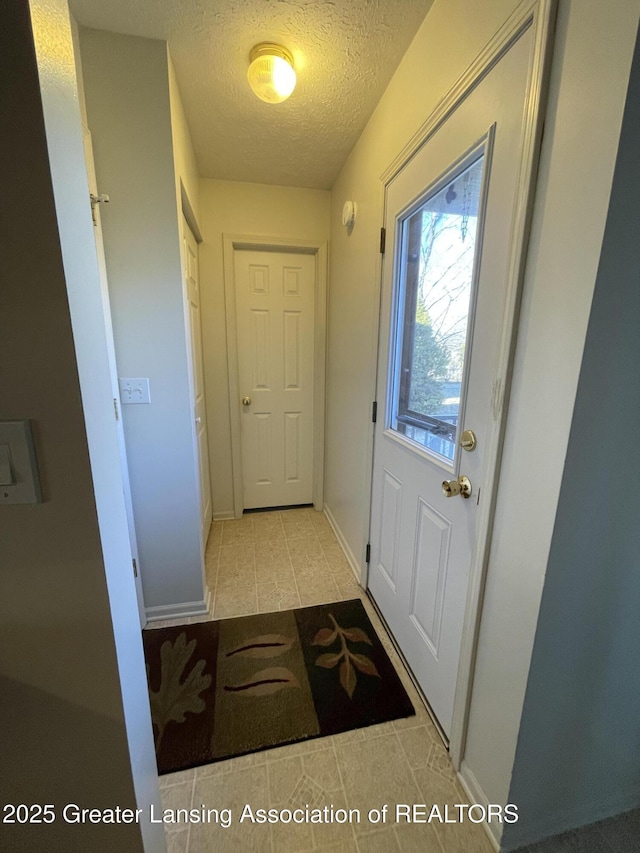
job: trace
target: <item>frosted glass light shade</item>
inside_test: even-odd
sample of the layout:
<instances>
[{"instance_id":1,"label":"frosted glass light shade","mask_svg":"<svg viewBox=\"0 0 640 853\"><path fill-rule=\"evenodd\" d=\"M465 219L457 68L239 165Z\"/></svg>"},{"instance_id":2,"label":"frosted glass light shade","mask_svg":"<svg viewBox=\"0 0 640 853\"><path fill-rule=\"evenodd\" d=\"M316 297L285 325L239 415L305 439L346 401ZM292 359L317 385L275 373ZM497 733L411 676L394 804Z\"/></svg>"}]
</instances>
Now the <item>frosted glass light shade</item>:
<instances>
[{"instance_id":1,"label":"frosted glass light shade","mask_svg":"<svg viewBox=\"0 0 640 853\"><path fill-rule=\"evenodd\" d=\"M279 103L287 99L294 90L296 83L296 75L291 54L283 47L269 43L265 43L254 46L250 54L250 64L247 75L249 84L254 93L262 100L268 103Z\"/></svg>"}]
</instances>

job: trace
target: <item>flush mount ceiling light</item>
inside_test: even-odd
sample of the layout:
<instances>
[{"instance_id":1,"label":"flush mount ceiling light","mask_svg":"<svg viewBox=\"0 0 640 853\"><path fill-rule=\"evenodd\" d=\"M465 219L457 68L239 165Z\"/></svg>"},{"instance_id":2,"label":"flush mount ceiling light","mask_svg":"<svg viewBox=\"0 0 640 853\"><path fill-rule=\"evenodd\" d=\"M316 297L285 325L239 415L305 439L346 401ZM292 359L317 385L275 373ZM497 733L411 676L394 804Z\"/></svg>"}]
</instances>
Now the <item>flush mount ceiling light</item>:
<instances>
[{"instance_id":1,"label":"flush mount ceiling light","mask_svg":"<svg viewBox=\"0 0 640 853\"><path fill-rule=\"evenodd\" d=\"M287 99L294 90L296 83L296 75L293 65L293 58L290 52L283 47L272 43L262 43L255 46L250 53L250 64L247 75L249 85L258 98L268 103L279 103Z\"/></svg>"}]
</instances>

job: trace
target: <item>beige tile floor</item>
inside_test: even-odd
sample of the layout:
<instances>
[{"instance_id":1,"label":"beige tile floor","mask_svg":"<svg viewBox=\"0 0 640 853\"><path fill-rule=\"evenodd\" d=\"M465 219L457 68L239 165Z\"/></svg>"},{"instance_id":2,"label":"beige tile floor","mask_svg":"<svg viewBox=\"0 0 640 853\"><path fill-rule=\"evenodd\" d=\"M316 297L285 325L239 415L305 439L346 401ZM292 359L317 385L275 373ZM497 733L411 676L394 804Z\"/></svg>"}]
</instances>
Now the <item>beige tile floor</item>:
<instances>
[{"instance_id":1,"label":"beige tile floor","mask_svg":"<svg viewBox=\"0 0 640 853\"><path fill-rule=\"evenodd\" d=\"M168 853L311 853L491 853L493 849L481 827L474 824L371 825L366 818L368 811L386 803L467 803L443 745L400 660L365 594L359 586L326 517L311 509L249 514L240 520L217 522L212 526L206 553L207 579L212 592L212 618L220 618L292 608L360 596L415 706L416 716L334 736L303 742L159 777L164 808L231 808L235 819L228 829L215 824L167 827ZM281 824L271 826L236 822L245 803L255 808L321 806L332 804L335 808L359 808L363 819L359 825Z\"/></svg>"}]
</instances>

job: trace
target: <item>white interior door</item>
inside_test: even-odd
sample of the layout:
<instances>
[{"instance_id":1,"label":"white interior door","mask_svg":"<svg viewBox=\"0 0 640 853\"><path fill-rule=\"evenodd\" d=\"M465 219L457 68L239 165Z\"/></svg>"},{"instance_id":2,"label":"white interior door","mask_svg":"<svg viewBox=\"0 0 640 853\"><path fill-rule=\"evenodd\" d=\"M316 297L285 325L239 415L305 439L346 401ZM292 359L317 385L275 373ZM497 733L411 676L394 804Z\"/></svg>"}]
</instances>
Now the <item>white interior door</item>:
<instances>
[{"instance_id":1,"label":"white interior door","mask_svg":"<svg viewBox=\"0 0 640 853\"><path fill-rule=\"evenodd\" d=\"M204 385L200 304L200 286L197 242L184 216L182 221L183 243L183 262L189 313L190 329L192 374L194 419L199 480L201 512L201 537L205 547L212 520L212 505L206 415Z\"/></svg>"},{"instance_id":2,"label":"white interior door","mask_svg":"<svg viewBox=\"0 0 640 853\"><path fill-rule=\"evenodd\" d=\"M239 383L240 397L241 448L244 508L259 508L313 503L313 418L315 257L310 254L269 251L236 250L234 254Z\"/></svg>"},{"instance_id":3,"label":"white interior door","mask_svg":"<svg viewBox=\"0 0 640 853\"><path fill-rule=\"evenodd\" d=\"M505 336L510 334L514 272L510 269L512 232L518 207L532 34L524 33L387 186L385 222L388 248L383 270L378 385L377 393L381 411L375 426L369 587L447 736L451 727L470 572L487 529L499 440L501 398L499 377L505 374ZM471 484L471 497L465 498L457 478L465 476ZM472 430L478 443L473 445L465 430Z\"/></svg>"},{"instance_id":4,"label":"white interior door","mask_svg":"<svg viewBox=\"0 0 640 853\"><path fill-rule=\"evenodd\" d=\"M106 267L103 237L101 223L100 204L93 204L94 230L104 312L108 353L114 408L114 414L117 434L124 494L135 584L140 621L143 628L146 623L146 616L141 577L142 568L139 559L133 512L125 440L121 414L116 360ZM89 191L95 197L99 197L97 185L91 135L90 131L83 127L84 152L89 182Z\"/></svg>"}]
</instances>

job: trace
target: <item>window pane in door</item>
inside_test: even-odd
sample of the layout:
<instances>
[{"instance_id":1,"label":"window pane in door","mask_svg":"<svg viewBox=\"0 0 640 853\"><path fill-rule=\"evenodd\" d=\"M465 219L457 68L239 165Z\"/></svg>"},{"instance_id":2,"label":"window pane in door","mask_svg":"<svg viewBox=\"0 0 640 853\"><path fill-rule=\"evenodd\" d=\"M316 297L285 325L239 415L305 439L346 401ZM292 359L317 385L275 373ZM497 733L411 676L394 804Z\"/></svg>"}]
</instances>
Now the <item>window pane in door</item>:
<instances>
[{"instance_id":1,"label":"window pane in door","mask_svg":"<svg viewBox=\"0 0 640 853\"><path fill-rule=\"evenodd\" d=\"M484 157L480 156L424 201L401 225L401 249L395 381L391 428L447 461L454 461L458 422L464 388L464 371L474 273L474 262Z\"/></svg>"}]
</instances>

